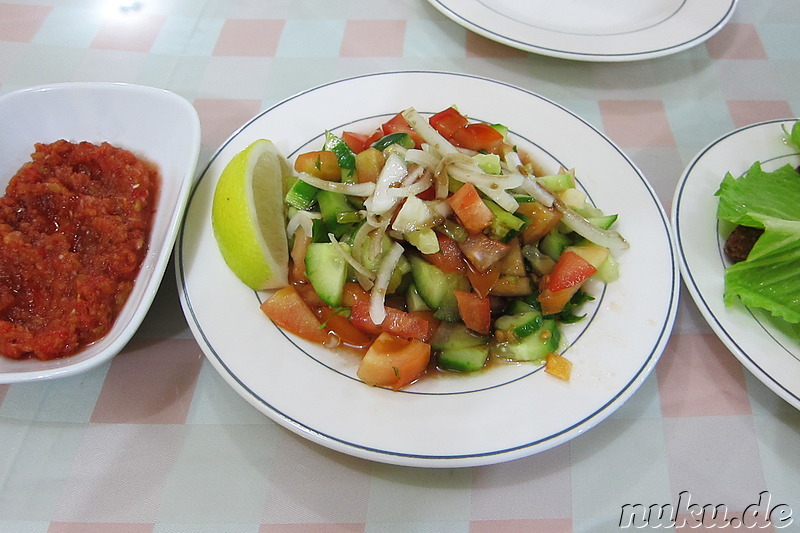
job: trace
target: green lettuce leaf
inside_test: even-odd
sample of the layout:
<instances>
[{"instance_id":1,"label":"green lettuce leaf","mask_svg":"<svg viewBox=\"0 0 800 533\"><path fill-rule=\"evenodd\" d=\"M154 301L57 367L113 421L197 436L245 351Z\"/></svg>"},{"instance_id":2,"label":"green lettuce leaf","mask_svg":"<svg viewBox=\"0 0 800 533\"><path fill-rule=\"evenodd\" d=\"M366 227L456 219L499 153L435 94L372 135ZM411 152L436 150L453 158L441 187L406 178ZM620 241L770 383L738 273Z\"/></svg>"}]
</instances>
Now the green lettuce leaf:
<instances>
[{"instance_id":1,"label":"green lettuce leaf","mask_svg":"<svg viewBox=\"0 0 800 533\"><path fill-rule=\"evenodd\" d=\"M781 319L790 324L795 331L800 331L800 280L800 174L790 165L786 165L772 172L763 171L760 162L755 162L742 177L736 178L728 172L716 193L719 198L717 217L733 224L765 229L745 260L726 268L724 298L726 306L741 301L744 305L765 310L777 319ZM796 121L789 132L784 128L787 144L800 148L800 121Z\"/></svg>"},{"instance_id":2,"label":"green lettuce leaf","mask_svg":"<svg viewBox=\"0 0 800 533\"><path fill-rule=\"evenodd\" d=\"M787 141L792 144L800 150L800 120L794 123L791 131L787 131L784 126L784 133L785 131Z\"/></svg>"},{"instance_id":3,"label":"green lettuce leaf","mask_svg":"<svg viewBox=\"0 0 800 533\"><path fill-rule=\"evenodd\" d=\"M781 318L791 323L800 324L800 220L786 220L765 216L757 216L759 223L766 229L751 251L747 260L734 264L726 269L724 298L726 305L731 305L739 298L745 305L766 309L773 315ZM800 175L795 178L800 182Z\"/></svg>"},{"instance_id":4,"label":"green lettuce leaf","mask_svg":"<svg viewBox=\"0 0 800 533\"><path fill-rule=\"evenodd\" d=\"M786 165L773 172L765 172L761 167L760 163L756 162L738 179L729 173L725 176L716 195L720 197L717 213L719 219L751 227L764 228L758 216L765 216L790 220L800 220L800 177L791 165Z\"/></svg>"}]
</instances>

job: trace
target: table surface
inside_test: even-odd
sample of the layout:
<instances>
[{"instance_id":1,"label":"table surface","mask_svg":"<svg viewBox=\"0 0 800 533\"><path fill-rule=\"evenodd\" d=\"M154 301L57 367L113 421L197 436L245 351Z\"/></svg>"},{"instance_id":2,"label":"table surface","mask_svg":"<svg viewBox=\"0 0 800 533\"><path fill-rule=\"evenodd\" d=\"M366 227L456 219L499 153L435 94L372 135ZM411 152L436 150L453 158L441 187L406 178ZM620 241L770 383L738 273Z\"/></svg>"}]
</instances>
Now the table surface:
<instances>
[{"instance_id":1,"label":"table surface","mask_svg":"<svg viewBox=\"0 0 800 533\"><path fill-rule=\"evenodd\" d=\"M725 506L730 516L741 516L746 508L800 513L800 414L748 373L711 331L684 289L672 338L656 368L637 393L607 420L574 440L534 456L491 466L455 469L423 469L373 463L323 448L278 426L238 396L204 358L182 315L176 288L174 265L170 265L152 308L132 341L112 362L83 374L56 380L0 386L0 532L176 532L473 531L607 532L618 529L624 505ZM487 40L452 22L424 0L165 0L159 1L13 0L0 4L0 92L61 81L116 81L151 85L174 91L193 103L203 124L200 169L227 136L254 114L302 90L340 78L382 70L425 69L456 71L491 77L537 92L566 106L612 138L646 174L667 211L682 169L705 144L740 125L800 115L800 3L796 0L742 0L728 25L702 45L662 58L623 63L577 62L531 54ZM782 529L800 531L800 518Z\"/></svg>"}]
</instances>

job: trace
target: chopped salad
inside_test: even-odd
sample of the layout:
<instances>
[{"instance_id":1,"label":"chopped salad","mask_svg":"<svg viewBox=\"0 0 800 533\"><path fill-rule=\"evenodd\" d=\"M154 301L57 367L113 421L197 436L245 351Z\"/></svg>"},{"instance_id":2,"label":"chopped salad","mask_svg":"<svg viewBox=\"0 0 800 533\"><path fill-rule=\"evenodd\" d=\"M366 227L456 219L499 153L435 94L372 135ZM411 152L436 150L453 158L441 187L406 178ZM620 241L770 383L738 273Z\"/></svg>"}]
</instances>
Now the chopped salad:
<instances>
[{"instance_id":1,"label":"chopped salad","mask_svg":"<svg viewBox=\"0 0 800 533\"><path fill-rule=\"evenodd\" d=\"M372 132L325 132L322 147L297 156L293 164L296 175L285 197L290 247L290 285L276 291L260 307L280 327L303 338L329 346L343 345L359 349L362 357L357 375L365 383L397 390L436 370L463 373L482 370L491 360L544 364L546 372L568 381L572 363L559 353L562 324L580 320L580 306L593 297L584 290L588 279L611 282L619 275L615 254L629 245L613 227L618 216L600 211L576 185L575 172L564 169L554 175L536 175L533 162L510 141L506 126L472 121L453 106L426 117L412 108L401 111Z\"/></svg>"}]
</instances>

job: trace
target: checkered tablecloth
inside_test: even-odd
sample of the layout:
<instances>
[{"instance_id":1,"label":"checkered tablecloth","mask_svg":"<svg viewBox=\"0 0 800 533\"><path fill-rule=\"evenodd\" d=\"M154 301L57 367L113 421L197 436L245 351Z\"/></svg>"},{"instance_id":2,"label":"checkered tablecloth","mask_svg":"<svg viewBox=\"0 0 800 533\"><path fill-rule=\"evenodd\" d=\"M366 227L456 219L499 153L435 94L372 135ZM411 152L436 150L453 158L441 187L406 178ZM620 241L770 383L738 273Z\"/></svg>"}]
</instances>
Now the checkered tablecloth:
<instances>
[{"instance_id":1,"label":"checkered tablecloth","mask_svg":"<svg viewBox=\"0 0 800 533\"><path fill-rule=\"evenodd\" d=\"M458 469L421 469L372 463L322 448L281 428L241 399L206 362L181 313L173 269L170 265L150 313L130 344L109 364L77 376L42 382L0 385L0 532L29 533L286 533L342 531L397 532L605 532L618 530L625 505L697 504L726 506L728 517L741 516L750 505L796 513L784 531L800 531L800 414L746 371L709 329L688 294L683 294L673 336L655 372L623 407L587 434L541 454L498 465ZM704 44L667 57L626 63L575 62L530 54L477 36L447 19L425 0L30 0L0 2L0 94L39 84L66 81L122 81L166 88L188 98L201 116L203 142L199 169L225 137L259 111L301 90L344 77L383 70L428 69L465 72L502 80L554 99L606 133L638 164L669 211L676 183L687 162L707 143L735 127L767 119L800 116L800 3L796 0L742 0L729 24Z\"/></svg>"}]
</instances>

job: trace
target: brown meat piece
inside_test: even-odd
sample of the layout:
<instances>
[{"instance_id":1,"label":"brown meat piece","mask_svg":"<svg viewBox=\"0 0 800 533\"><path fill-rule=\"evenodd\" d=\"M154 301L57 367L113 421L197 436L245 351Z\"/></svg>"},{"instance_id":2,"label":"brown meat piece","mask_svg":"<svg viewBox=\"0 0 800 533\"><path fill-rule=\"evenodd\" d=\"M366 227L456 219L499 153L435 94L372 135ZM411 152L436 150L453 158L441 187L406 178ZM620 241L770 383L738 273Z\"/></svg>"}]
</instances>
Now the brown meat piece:
<instances>
[{"instance_id":1,"label":"brown meat piece","mask_svg":"<svg viewBox=\"0 0 800 533\"><path fill-rule=\"evenodd\" d=\"M726 241L724 248L724 252L728 258L734 262L738 262L746 260L755 243L764 231L763 229L740 225L735 228Z\"/></svg>"}]
</instances>

